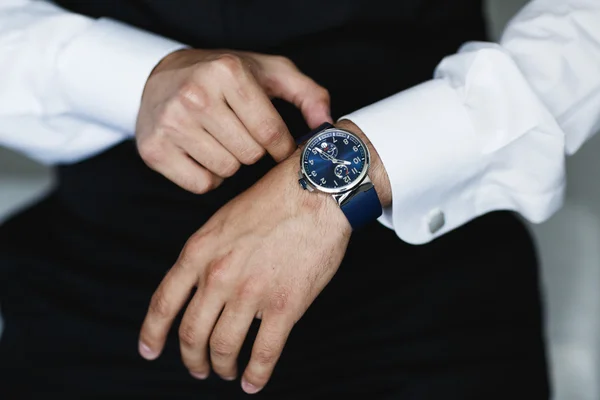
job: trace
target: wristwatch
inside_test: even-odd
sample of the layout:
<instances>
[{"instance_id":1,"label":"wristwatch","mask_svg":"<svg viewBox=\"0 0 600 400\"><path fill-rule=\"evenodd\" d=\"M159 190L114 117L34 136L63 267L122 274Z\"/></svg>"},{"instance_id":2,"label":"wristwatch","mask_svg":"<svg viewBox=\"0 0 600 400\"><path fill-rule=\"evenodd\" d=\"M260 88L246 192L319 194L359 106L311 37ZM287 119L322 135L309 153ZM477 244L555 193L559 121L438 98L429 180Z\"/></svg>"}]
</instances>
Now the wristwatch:
<instances>
[{"instance_id":1,"label":"wristwatch","mask_svg":"<svg viewBox=\"0 0 600 400\"><path fill-rule=\"evenodd\" d=\"M370 164L370 154L368 148L361 139L351 132L337 128L329 123L325 123L320 126L298 140L298 144L305 143L301 155L299 177L299 182L303 189L310 191L320 191L331 195L336 201L347 218L353 231L376 219L382 214L382 208L374 186L368 175Z\"/></svg>"}]
</instances>

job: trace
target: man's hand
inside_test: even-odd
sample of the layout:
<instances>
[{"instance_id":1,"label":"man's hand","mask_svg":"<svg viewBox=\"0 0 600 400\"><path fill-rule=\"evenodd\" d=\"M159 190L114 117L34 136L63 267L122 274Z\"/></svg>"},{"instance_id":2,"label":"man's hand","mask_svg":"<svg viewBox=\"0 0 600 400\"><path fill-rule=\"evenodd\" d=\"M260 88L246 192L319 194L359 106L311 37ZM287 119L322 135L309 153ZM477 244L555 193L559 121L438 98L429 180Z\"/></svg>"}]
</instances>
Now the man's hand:
<instances>
[{"instance_id":1,"label":"man's hand","mask_svg":"<svg viewBox=\"0 0 600 400\"><path fill-rule=\"evenodd\" d=\"M223 207L195 234L189 239L176 263L164 279L154 294L140 335L140 352L146 358L153 359L160 353L173 320L188 298L195 285L197 290L184 315L179 332L183 360L192 375L201 378L207 377L211 368L224 379L231 380L237 376L236 363L239 351L252 321L257 315L263 319L253 347L252 356L243 377L242 386L248 393L257 392L267 383L292 328L320 292L334 275L344 255L351 231L349 223L333 199L325 195L303 191L297 181L300 157L296 154L277 166L255 185Z\"/></svg>"},{"instance_id":2,"label":"man's hand","mask_svg":"<svg viewBox=\"0 0 600 400\"><path fill-rule=\"evenodd\" d=\"M154 295L141 330L139 351L144 358L153 359L159 356L174 319L188 299L194 287L198 288L184 314L179 333L183 361L192 375L201 379L207 377L211 368L224 379L231 380L237 377L237 357L251 323L256 316L263 319L254 344L251 359L242 377L242 388L249 393L256 393L266 385L292 328L335 274L345 253L351 231L349 222L331 196L322 193L303 191L297 181L300 157L298 152L278 165L253 186L220 209L205 225L188 240L176 263L163 280ZM375 149L371 149L371 167L369 175L374 182L383 206L391 202L390 184ZM353 131L370 144L361 131L349 121L342 121L338 126Z\"/></svg>"},{"instance_id":3,"label":"man's hand","mask_svg":"<svg viewBox=\"0 0 600 400\"><path fill-rule=\"evenodd\" d=\"M288 101L300 108L309 126L313 128L325 121L332 121L329 112L330 99L327 91L298 70L288 58L245 52L217 51L187 49L175 52L164 58L153 71L146 84L138 117L136 133L138 148L141 156L147 164L180 186L195 193L204 193L218 186L226 178L232 176L242 164L254 164L268 151L277 162L287 158L297 148L285 124L271 102L270 97L277 97Z\"/></svg>"}]
</instances>

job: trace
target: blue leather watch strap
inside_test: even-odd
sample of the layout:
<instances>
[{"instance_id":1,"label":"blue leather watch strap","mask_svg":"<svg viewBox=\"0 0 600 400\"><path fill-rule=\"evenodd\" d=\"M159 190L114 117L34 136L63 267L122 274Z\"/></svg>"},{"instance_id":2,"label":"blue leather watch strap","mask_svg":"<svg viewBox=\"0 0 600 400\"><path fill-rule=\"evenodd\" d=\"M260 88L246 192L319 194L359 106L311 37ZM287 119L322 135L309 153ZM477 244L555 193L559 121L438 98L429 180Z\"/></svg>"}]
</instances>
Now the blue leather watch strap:
<instances>
[{"instance_id":1,"label":"blue leather watch strap","mask_svg":"<svg viewBox=\"0 0 600 400\"><path fill-rule=\"evenodd\" d=\"M296 141L297 145L301 145L317 133L326 129L329 129L334 127L331 123L327 122L325 122L319 126L308 133L296 139Z\"/></svg>"},{"instance_id":2,"label":"blue leather watch strap","mask_svg":"<svg viewBox=\"0 0 600 400\"><path fill-rule=\"evenodd\" d=\"M370 189L360 193L353 197L348 203L344 204L341 208L351 225L353 230L356 230L369 223L377 219L382 213L382 209L381 204L374 187Z\"/></svg>"}]
</instances>

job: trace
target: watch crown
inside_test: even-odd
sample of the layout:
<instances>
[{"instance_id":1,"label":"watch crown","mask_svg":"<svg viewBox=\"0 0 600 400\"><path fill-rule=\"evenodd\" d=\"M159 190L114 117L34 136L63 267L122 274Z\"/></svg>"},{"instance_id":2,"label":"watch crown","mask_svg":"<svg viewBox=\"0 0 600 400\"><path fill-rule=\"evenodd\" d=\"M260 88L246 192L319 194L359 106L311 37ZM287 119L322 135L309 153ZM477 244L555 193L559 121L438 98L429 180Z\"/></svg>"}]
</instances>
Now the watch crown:
<instances>
[{"instance_id":1,"label":"watch crown","mask_svg":"<svg viewBox=\"0 0 600 400\"><path fill-rule=\"evenodd\" d=\"M305 178L302 178L298 181L300 185L304 190L308 190L310 192L312 192L314 189L307 181Z\"/></svg>"},{"instance_id":2,"label":"watch crown","mask_svg":"<svg viewBox=\"0 0 600 400\"><path fill-rule=\"evenodd\" d=\"M305 190L307 190L307 183L305 179L301 178L298 182L299 182L300 186Z\"/></svg>"}]
</instances>

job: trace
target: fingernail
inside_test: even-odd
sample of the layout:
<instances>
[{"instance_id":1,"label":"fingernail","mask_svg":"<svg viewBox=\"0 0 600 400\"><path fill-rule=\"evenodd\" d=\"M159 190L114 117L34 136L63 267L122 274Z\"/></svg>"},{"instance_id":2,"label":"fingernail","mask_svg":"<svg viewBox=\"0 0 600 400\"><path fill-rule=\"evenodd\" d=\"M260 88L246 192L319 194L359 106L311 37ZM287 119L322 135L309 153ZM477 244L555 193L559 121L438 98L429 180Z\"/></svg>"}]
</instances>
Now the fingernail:
<instances>
[{"instance_id":1,"label":"fingernail","mask_svg":"<svg viewBox=\"0 0 600 400\"><path fill-rule=\"evenodd\" d=\"M228 381L232 381L236 379L236 376L222 376L222 379Z\"/></svg>"},{"instance_id":2,"label":"fingernail","mask_svg":"<svg viewBox=\"0 0 600 400\"><path fill-rule=\"evenodd\" d=\"M246 393L250 394L254 394L258 392L262 388L259 388L252 384L246 381L245 378L242 378L242 388Z\"/></svg>"},{"instance_id":3,"label":"fingernail","mask_svg":"<svg viewBox=\"0 0 600 400\"><path fill-rule=\"evenodd\" d=\"M207 378L208 377L208 373L204 372L197 372L189 371L192 376L198 379L203 380Z\"/></svg>"},{"instance_id":4,"label":"fingernail","mask_svg":"<svg viewBox=\"0 0 600 400\"><path fill-rule=\"evenodd\" d=\"M157 358L158 357L158 353L153 351L149 346L140 341L139 344L139 352L141 356L147 360L153 360Z\"/></svg>"}]
</instances>

